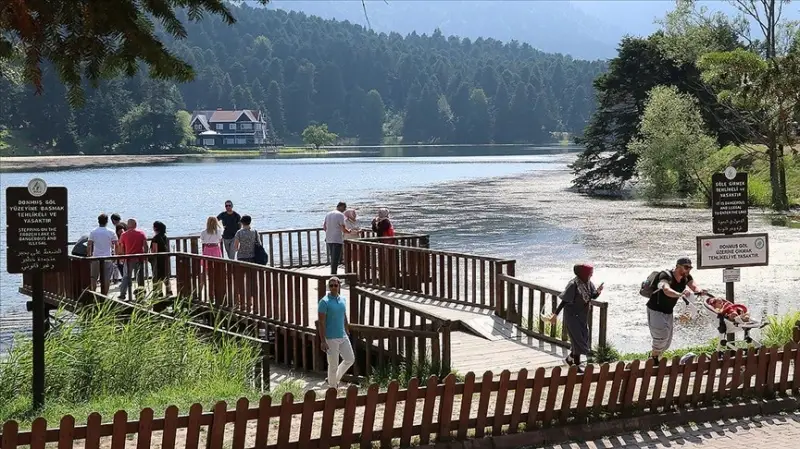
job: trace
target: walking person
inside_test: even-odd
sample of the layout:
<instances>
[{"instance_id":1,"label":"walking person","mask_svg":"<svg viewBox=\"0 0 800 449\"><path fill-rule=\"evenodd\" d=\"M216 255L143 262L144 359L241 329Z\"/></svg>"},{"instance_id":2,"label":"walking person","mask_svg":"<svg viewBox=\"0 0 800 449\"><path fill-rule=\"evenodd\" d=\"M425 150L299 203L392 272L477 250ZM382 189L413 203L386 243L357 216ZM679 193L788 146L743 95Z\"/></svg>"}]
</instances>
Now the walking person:
<instances>
[{"instance_id":1,"label":"walking person","mask_svg":"<svg viewBox=\"0 0 800 449\"><path fill-rule=\"evenodd\" d=\"M325 238L329 262L332 275L336 275L342 258L344 235L352 232L345 225L346 220L343 212L347 210L346 202L339 202L334 210L326 214L323 224L323 229L326 235Z\"/></svg>"},{"instance_id":2,"label":"walking person","mask_svg":"<svg viewBox=\"0 0 800 449\"><path fill-rule=\"evenodd\" d=\"M261 241L257 231L251 228L251 223L252 219L249 215L241 216L241 223L242 227L234 234L233 248L239 261L254 263L255 261L255 245L257 240Z\"/></svg>"},{"instance_id":3,"label":"walking person","mask_svg":"<svg viewBox=\"0 0 800 449\"><path fill-rule=\"evenodd\" d=\"M152 273L153 288L159 295L163 293L164 287L166 287L166 296L172 296L171 282L170 277L169 256L165 254L163 255L159 254L152 258L152 265L153 269ZM154 235L151 240L150 251L153 253L169 253L169 248L168 239L166 235L166 228L165 224L159 221L154 221L153 226Z\"/></svg>"},{"instance_id":4,"label":"walking person","mask_svg":"<svg viewBox=\"0 0 800 449\"><path fill-rule=\"evenodd\" d=\"M659 363L661 355L670 347L672 341L674 328L674 317L673 312L678 300L682 299L688 304L688 298L692 293L705 294L705 290L699 288L690 274L692 267L691 259L687 257L681 257L677 261L674 269L661 272L657 279L657 288L650 297L647 303L648 325L652 340L652 347L651 356L656 367Z\"/></svg>"},{"instance_id":5,"label":"walking person","mask_svg":"<svg viewBox=\"0 0 800 449\"><path fill-rule=\"evenodd\" d=\"M224 249L229 259L234 259L235 251L233 247L233 241L237 232L241 227L241 221L243 217L233 210L233 205L232 201L228 200L225 203L225 211L219 214L216 218L223 224L224 231L222 236Z\"/></svg>"},{"instance_id":6,"label":"walking person","mask_svg":"<svg viewBox=\"0 0 800 449\"><path fill-rule=\"evenodd\" d=\"M564 290L559 296L561 302L550 319L551 324L555 324L559 311L564 310L564 321L570 340L570 353L565 360L568 365L577 365L579 373L584 371L581 365L581 355L588 355L591 349L590 344L590 335L588 323L588 318L591 311L591 301L599 297L603 289L603 283L597 289L591 281L594 269L591 264L578 264L573 267L574 278L570 280Z\"/></svg>"},{"instance_id":7,"label":"walking person","mask_svg":"<svg viewBox=\"0 0 800 449\"><path fill-rule=\"evenodd\" d=\"M98 227L91 231L88 237L86 252L86 257L111 257L114 253L118 238L116 233L107 227L109 219L105 213L98 216ZM99 277L101 284L101 294L108 295L110 283L116 269L114 260L109 259L100 261L92 261L90 265L91 281L90 287L92 292L96 290L97 282Z\"/></svg>"},{"instance_id":8,"label":"walking person","mask_svg":"<svg viewBox=\"0 0 800 449\"><path fill-rule=\"evenodd\" d=\"M145 232L137 228L137 222L135 218L131 218L127 220L127 229L122 235L119 241L121 253L125 255L140 254L145 254L148 252L147 239ZM144 269L145 257L125 258L125 267L123 277L120 286L120 299L125 301L128 290L132 283L132 278L136 275L137 284L144 285Z\"/></svg>"},{"instance_id":9,"label":"walking person","mask_svg":"<svg viewBox=\"0 0 800 449\"><path fill-rule=\"evenodd\" d=\"M356 239L360 237L360 229L357 220L357 213L355 209L348 209L343 212L345 219L345 227L351 232L344 233L343 236L344 240ZM352 261L348 260L345 260L345 249L343 245L342 259L342 263L345 267L345 272L348 272L348 269L353 269L352 272L356 272L356 265L347 265ZM353 253L348 255L349 259L356 260L357 254Z\"/></svg>"},{"instance_id":10,"label":"walking person","mask_svg":"<svg viewBox=\"0 0 800 449\"><path fill-rule=\"evenodd\" d=\"M200 234L200 241L202 248L202 255L207 257L222 258L222 248L223 244L222 235L218 219L213 216L208 216L206 223L206 227ZM206 260L201 260L201 267L203 271L200 277L200 289L203 290L206 281L207 271L209 265Z\"/></svg>"},{"instance_id":11,"label":"walking person","mask_svg":"<svg viewBox=\"0 0 800 449\"><path fill-rule=\"evenodd\" d=\"M339 383L346 372L355 363L355 357L349 337L350 330L346 314L346 298L340 294L341 290L341 282L339 278L334 276L329 279L327 284L329 291L318 303L318 328L321 349L327 353L328 372L327 379L329 388L338 388ZM341 355L342 362L338 363Z\"/></svg>"}]
</instances>

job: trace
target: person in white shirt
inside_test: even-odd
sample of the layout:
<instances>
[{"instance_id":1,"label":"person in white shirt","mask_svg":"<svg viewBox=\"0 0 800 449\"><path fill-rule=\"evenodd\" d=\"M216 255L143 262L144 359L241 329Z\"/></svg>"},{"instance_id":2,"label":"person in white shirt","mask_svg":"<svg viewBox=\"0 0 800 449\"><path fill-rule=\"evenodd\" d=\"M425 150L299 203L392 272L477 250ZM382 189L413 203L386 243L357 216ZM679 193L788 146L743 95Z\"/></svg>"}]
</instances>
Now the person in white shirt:
<instances>
[{"instance_id":1,"label":"person in white shirt","mask_svg":"<svg viewBox=\"0 0 800 449\"><path fill-rule=\"evenodd\" d=\"M206 224L206 228L200 234L200 243L202 247L202 256L221 258L222 256L223 235L219 221L216 216L208 216ZM200 279L200 288L202 289L205 283L206 271L206 261L204 260L200 262L204 272Z\"/></svg>"},{"instance_id":2,"label":"person in white shirt","mask_svg":"<svg viewBox=\"0 0 800 449\"><path fill-rule=\"evenodd\" d=\"M112 257L118 239L116 233L106 227L110 218L105 214L98 215L98 227L90 232L87 244L87 257ZM99 260L92 261L90 265L91 279L91 290L95 291L99 277L101 281L101 292L104 296L108 294L110 281L116 265L112 259L99 261Z\"/></svg>"},{"instance_id":3,"label":"person in white shirt","mask_svg":"<svg viewBox=\"0 0 800 449\"><path fill-rule=\"evenodd\" d=\"M327 248L327 252L332 275L336 275L342 256L344 239L344 235L352 231L345 226L345 217L343 213L347 208L346 202L339 202L335 210L328 213L325 218L323 224L323 229L326 234L325 240Z\"/></svg>"}]
</instances>

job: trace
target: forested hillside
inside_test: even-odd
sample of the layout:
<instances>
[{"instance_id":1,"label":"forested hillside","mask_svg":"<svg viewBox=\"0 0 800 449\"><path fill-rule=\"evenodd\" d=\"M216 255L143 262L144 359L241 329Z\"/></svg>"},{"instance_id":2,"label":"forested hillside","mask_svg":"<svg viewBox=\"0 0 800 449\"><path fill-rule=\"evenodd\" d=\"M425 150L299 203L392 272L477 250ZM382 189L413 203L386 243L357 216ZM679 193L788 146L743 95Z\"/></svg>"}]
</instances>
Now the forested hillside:
<instances>
[{"instance_id":1,"label":"forested hillside","mask_svg":"<svg viewBox=\"0 0 800 449\"><path fill-rule=\"evenodd\" d=\"M179 42L164 36L169 47L193 66L197 74L195 81L180 85L151 80L143 72L130 79L110 81L87 93L83 109L68 108L63 88L49 88L40 96L33 96L32 89L0 77L0 130L11 130L7 143L28 142L38 150L61 153L156 152L175 150L190 142L187 115L179 110L227 108L260 108L267 111L275 137L284 139L299 135L310 122L327 123L330 129L343 137L357 138L360 144L378 144L388 135L392 142L484 143L537 142L548 140L550 131L581 132L595 108L592 81L606 69L603 62L577 61L567 57L542 53L525 44L500 42L492 39L464 40L435 32L431 35L378 34L360 26L300 14L245 6L232 8L238 22L230 27L215 17L187 25L188 39ZM46 86L52 86L56 74L45 72Z\"/></svg>"}]
</instances>

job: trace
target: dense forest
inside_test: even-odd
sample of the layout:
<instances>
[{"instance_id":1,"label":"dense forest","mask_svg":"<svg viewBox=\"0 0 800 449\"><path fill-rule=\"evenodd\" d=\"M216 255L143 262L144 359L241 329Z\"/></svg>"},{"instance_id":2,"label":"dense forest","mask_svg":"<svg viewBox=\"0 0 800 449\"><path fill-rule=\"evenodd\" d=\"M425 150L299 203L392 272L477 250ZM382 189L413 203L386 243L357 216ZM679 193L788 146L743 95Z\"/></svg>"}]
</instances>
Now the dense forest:
<instances>
[{"instance_id":1,"label":"dense forest","mask_svg":"<svg viewBox=\"0 0 800 449\"><path fill-rule=\"evenodd\" d=\"M581 133L594 109L593 80L606 69L606 63L574 60L567 56L546 54L518 42L503 43L492 39L471 40L445 36L437 31L430 35L379 34L360 26L297 13L244 6L232 7L237 23L230 27L215 16L186 26L189 38L175 41L165 32L162 37L175 54L195 67L195 81L178 85L149 78L146 73L102 83L97 89L87 89L84 107L71 108L54 72L44 69L45 92L35 96L31 87L0 76L0 134L6 129L6 143L23 142L40 152L69 153L157 152L183 150L192 141L187 112L197 109L241 108L266 110L272 134L277 140L295 140L310 123L326 123L331 131L362 144L376 144L384 141L410 143L488 143L539 142L549 140L551 132Z\"/></svg>"}]
</instances>

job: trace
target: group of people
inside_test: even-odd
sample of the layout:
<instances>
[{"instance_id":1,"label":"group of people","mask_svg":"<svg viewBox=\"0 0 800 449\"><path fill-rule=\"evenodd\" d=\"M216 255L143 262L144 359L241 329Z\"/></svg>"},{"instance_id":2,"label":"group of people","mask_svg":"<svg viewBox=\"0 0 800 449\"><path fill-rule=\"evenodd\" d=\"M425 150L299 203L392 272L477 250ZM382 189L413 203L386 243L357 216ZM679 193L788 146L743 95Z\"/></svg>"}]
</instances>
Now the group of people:
<instances>
[{"instance_id":1,"label":"group of people","mask_svg":"<svg viewBox=\"0 0 800 449\"><path fill-rule=\"evenodd\" d=\"M356 209L348 209L346 202L339 202L335 209L326 214L323 223L328 260L331 270L331 274L335 276L338 272L338 267L342 262L344 241L348 239L359 238L362 231L358 224ZM372 231L379 237L394 237L394 228L390 218L390 214L388 208L379 208L377 215L372 221L371 226Z\"/></svg>"},{"instance_id":2,"label":"group of people","mask_svg":"<svg viewBox=\"0 0 800 449\"><path fill-rule=\"evenodd\" d=\"M674 310L678 301L682 300L688 303L688 298L696 294L707 294L706 290L700 288L690 274L693 267L689 257L682 257L677 260L675 268L660 273L655 281L656 285L646 304L647 320L652 342L651 356L656 367L660 362L661 355L671 346L674 330ZM563 321L571 342L570 353L565 360L568 365L576 365L581 372L581 357L589 354L590 348L588 320L592 300L597 299L603 291L603 283L597 288L591 280L595 270L591 264L578 264L573 267L574 277L559 296L561 301L556 310L549 318L550 322L556 324L558 314L563 310Z\"/></svg>"},{"instance_id":3,"label":"group of people","mask_svg":"<svg viewBox=\"0 0 800 449\"><path fill-rule=\"evenodd\" d=\"M130 218L123 222L119 214L114 213L110 217L103 213L97 217L98 226L78 241L73 249L73 254L88 257L109 258L105 260L93 260L90 265L90 289L96 291L98 281L100 281L102 294L107 295L112 282L120 281L120 299L124 300L134 277L141 283L144 279L144 272L147 261L146 257L133 257L114 260L110 258L116 255L132 255L150 253L164 253L169 251L165 224L157 220L152 224L153 236L149 243L146 233L138 227L136 218ZM168 281L169 277L168 261L165 256L154 256L151 261L153 267L152 276L154 283L162 285L167 295L171 295L171 285ZM108 228L109 218L114 229Z\"/></svg>"}]
</instances>

